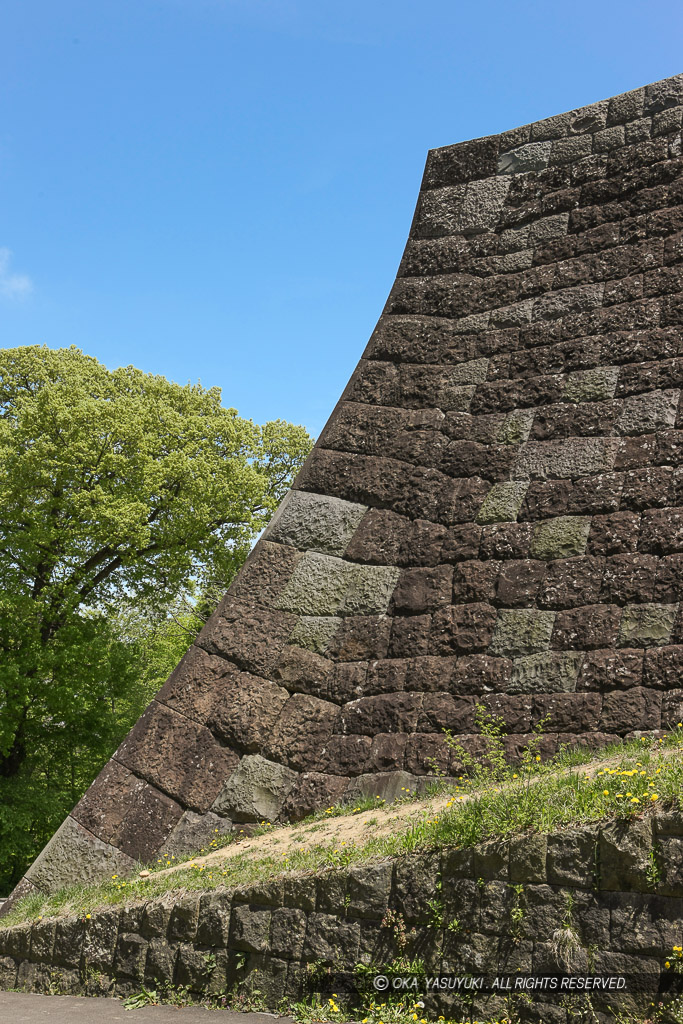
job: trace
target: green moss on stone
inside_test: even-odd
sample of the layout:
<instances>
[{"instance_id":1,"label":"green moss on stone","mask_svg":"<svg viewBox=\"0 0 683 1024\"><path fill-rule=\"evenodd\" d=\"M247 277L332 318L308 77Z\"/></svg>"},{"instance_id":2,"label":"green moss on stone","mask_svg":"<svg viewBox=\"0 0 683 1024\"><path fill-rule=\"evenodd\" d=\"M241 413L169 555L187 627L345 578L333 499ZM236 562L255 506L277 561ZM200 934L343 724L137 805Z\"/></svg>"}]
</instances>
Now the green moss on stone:
<instances>
[{"instance_id":1,"label":"green moss on stone","mask_svg":"<svg viewBox=\"0 0 683 1024\"><path fill-rule=\"evenodd\" d=\"M587 517L579 517L563 516L543 522L537 525L533 533L529 557L548 560L582 555L585 551L591 520Z\"/></svg>"},{"instance_id":2,"label":"green moss on stone","mask_svg":"<svg viewBox=\"0 0 683 1024\"><path fill-rule=\"evenodd\" d=\"M322 616L302 616L288 639L288 643L321 655L324 654L340 626L342 620L336 617Z\"/></svg>"},{"instance_id":3,"label":"green moss on stone","mask_svg":"<svg viewBox=\"0 0 683 1024\"><path fill-rule=\"evenodd\" d=\"M678 606L677 604L662 605L650 603L635 605L629 605L624 608L618 638L618 645L629 647L645 647L665 645L669 642Z\"/></svg>"},{"instance_id":4,"label":"green moss on stone","mask_svg":"<svg viewBox=\"0 0 683 1024\"><path fill-rule=\"evenodd\" d=\"M619 371L619 367L602 367L569 374L565 380L564 391L564 398L570 402L602 401L611 399L615 391Z\"/></svg>"},{"instance_id":5,"label":"green moss on stone","mask_svg":"<svg viewBox=\"0 0 683 1024\"><path fill-rule=\"evenodd\" d=\"M489 652L495 655L510 656L534 654L548 649L555 619L555 612L526 609L508 609L499 611Z\"/></svg>"},{"instance_id":6,"label":"green moss on stone","mask_svg":"<svg viewBox=\"0 0 683 1024\"><path fill-rule=\"evenodd\" d=\"M515 521L525 497L528 486L528 481L509 481L496 484L491 488L483 502L476 517L476 522L480 524Z\"/></svg>"}]
</instances>

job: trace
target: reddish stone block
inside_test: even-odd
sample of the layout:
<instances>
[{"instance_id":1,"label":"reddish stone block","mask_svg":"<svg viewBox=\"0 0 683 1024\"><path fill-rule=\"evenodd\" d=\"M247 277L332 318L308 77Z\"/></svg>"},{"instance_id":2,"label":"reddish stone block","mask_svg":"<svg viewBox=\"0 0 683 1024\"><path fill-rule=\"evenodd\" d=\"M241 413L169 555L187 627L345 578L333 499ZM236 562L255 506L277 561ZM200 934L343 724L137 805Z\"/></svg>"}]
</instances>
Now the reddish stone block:
<instances>
[{"instance_id":1,"label":"reddish stone block","mask_svg":"<svg viewBox=\"0 0 683 1024\"><path fill-rule=\"evenodd\" d=\"M497 580L500 569L500 563L494 560L486 561L473 561L458 563L455 567L453 575L453 600L458 603L479 602L491 602L495 598Z\"/></svg>"},{"instance_id":2,"label":"reddish stone block","mask_svg":"<svg viewBox=\"0 0 683 1024\"><path fill-rule=\"evenodd\" d=\"M196 639L195 644L208 653L223 656L245 670L262 677L270 674L297 621L297 616L278 611L247 606L228 597L220 605Z\"/></svg>"},{"instance_id":3,"label":"reddish stone block","mask_svg":"<svg viewBox=\"0 0 683 1024\"><path fill-rule=\"evenodd\" d=\"M445 565L434 568L415 568L402 571L392 597L393 610L397 613L412 615L433 611L442 605L450 603L452 590L453 568Z\"/></svg>"},{"instance_id":4,"label":"reddish stone block","mask_svg":"<svg viewBox=\"0 0 683 1024\"><path fill-rule=\"evenodd\" d=\"M321 809L340 803L349 781L348 777L312 772L300 774L289 792L282 807L281 816L283 820L296 822Z\"/></svg>"},{"instance_id":5,"label":"reddish stone block","mask_svg":"<svg viewBox=\"0 0 683 1024\"><path fill-rule=\"evenodd\" d=\"M584 657L577 681L577 690L594 690L603 691L612 689L616 686L624 689L640 685L643 680L643 651L631 649L607 650L609 649L588 651Z\"/></svg>"},{"instance_id":6,"label":"reddish stone block","mask_svg":"<svg viewBox=\"0 0 683 1024\"><path fill-rule=\"evenodd\" d=\"M554 609L571 608L596 602L599 594L603 570L603 559L595 557L583 556L564 559L557 559L548 563L544 580L538 592L538 607Z\"/></svg>"},{"instance_id":7,"label":"reddish stone block","mask_svg":"<svg viewBox=\"0 0 683 1024\"><path fill-rule=\"evenodd\" d=\"M470 732L474 730L474 699L470 697L455 697L448 693L429 693L424 695L417 725L417 730L424 733L435 732L442 732L447 729L455 733Z\"/></svg>"},{"instance_id":8,"label":"reddish stone block","mask_svg":"<svg viewBox=\"0 0 683 1024\"><path fill-rule=\"evenodd\" d=\"M641 469L628 471L624 474L623 485L619 509L639 511L644 509L659 508L669 505L673 502L673 470L669 467L661 467L652 466Z\"/></svg>"},{"instance_id":9,"label":"reddish stone block","mask_svg":"<svg viewBox=\"0 0 683 1024\"><path fill-rule=\"evenodd\" d=\"M440 556L442 561L451 564L463 561L467 561L478 557L481 532L481 527L473 523L468 523L457 526L453 526L448 529L444 538Z\"/></svg>"},{"instance_id":10,"label":"reddish stone block","mask_svg":"<svg viewBox=\"0 0 683 1024\"><path fill-rule=\"evenodd\" d=\"M402 770L403 766L406 746L410 738L407 733L381 733L373 737L366 768L367 772L380 772Z\"/></svg>"},{"instance_id":11,"label":"reddish stone block","mask_svg":"<svg viewBox=\"0 0 683 1024\"><path fill-rule=\"evenodd\" d=\"M608 603L623 605L629 603L652 601L654 589L658 560L652 555L624 554L612 556L606 560L601 593L601 598Z\"/></svg>"},{"instance_id":12,"label":"reddish stone block","mask_svg":"<svg viewBox=\"0 0 683 1024\"><path fill-rule=\"evenodd\" d=\"M372 692L373 683L369 681L369 667L367 662L335 663L328 681L327 699L338 704L342 704L361 696L368 692ZM380 666L391 665L393 662L381 661L373 662L373 666ZM392 691L394 686L389 687Z\"/></svg>"},{"instance_id":13,"label":"reddish stone block","mask_svg":"<svg viewBox=\"0 0 683 1024\"><path fill-rule=\"evenodd\" d=\"M667 508L660 510L643 512L641 523L640 539L638 547L641 552L660 554L683 551L683 508Z\"/></svg>"},{"instance_id":14,"label":"reddish stone block","mask_svg":"<svg viewBox=\"0 0 683 1024\"><path fill-rule=\"evenodd\" d=\"M449 560L442 558L441 552L448 531L443 525L437 524L421 519L417 519L402 529L396 562L389 562L385 564L395 564L399 566L436 566L440 562Z\"/></svg>"},{"instance_id":15,"label":"reddish stone block","mask_svg":"<svg viewBox=\"0 0 683 1024\"><path fill-rule=\"evenodd\" d=\"M325 654L329 659L342 662L367 661L384 658L388 654L393 620L384 616L349 616L342 619L340 625L328 646Z\"/></svg>"},{"instance_id":16,"label":"reddish stone block","mask_svg":"<svg viewBox=\"0 0 683 1024\"><path fill-rule=\"evenodd\" d=\"M361 698L345 705L341 711L339 731L345 734L356 734L374 736L381 733L414 732L422 704L423 695L403 692Z\"/></svg>"},{"instance_id":17,"label":"reddish stone block","mask_svg":"<svg viewBox=\"0 0 683 1024\"><path fill-rule=\"evenodd\" d=\"M567 515L592 515L607 514L618 510L622 483L622 475L613 473L580 478L574 485L567 504Z\"/></svg>"},{"instance_id":18,"label":"reddish stone block","mask_svg":"<svg viewBox=\"0 0 683 1024\"><path fill-rule=\"evenodd\" d=\"M216 705L207 719L207 726L222 742L241 753L256 753L261 751L290 696L288 690L282 685L244 673L239 673L226 678L227 683L217 695Z\"/></svg>"},{"instance_id":19,"label":"reddish stone block","mask_svg":"<svg viewBox=\"0 0 683 1024\"><path fill-rule=\"evenodd\" d=\"M543 731L559 733L593 731L597 728L602 706L601 696L596 693L559 693L536 695L534 703L534 719L538 721L548 719Z\"/></svg>"},{"instance_id":20,"label":"reddish stone block","mask_svg":"<svg viewBox=\"0 0 683 1024\"><path fill-rule=\"evenodd\" d=\"M486 709L489 715L502 720L505 726L505 731L509 733L526 733L530 730L534 713L535 699L533 695L522 695L492 694L483 696L480 702Z\"/></svg>"},{"instance_id":21,"label":"reddish stone block","mask_svg":"<svg viewBox=\"0 0 683 1024\"><path fill-rule=\"evenodd\" d=\"M438 657L434 656L425 656L411 659L406 663L405 686L406 691L431 693L440 692L447 692L450 688L451 680L457 664L455 656Z\"/></svg>"},{"instance_id":22,"label":"reddish stone block","mask_svg":"<svg viewBox=\"0 0 683 1024\"><path fill-rule=\"evenodd\" d=\"M550 645L555 649L586 650L613 646L615 645L621 617L621 608L613 605L599 605L595 604L558 612Z\"/></svg>"},{"instance_id":23,"label":"reddish stone block","mask_svg":"<svg viewBox=\"0 0 683 1024\"><path fill-rule=\"evenodd\" d=\"M629 732L659 729L661 722L661 707L662 697L661 692L641 687L635 687L630 689L613 691L604 695L602 713L598 727L603 731L622 735Z\"/></svg>"},{"instance_id":24,"label":"reddish stone block","mask_svg":"<svg viewBox=\"0 0 683 1024\"><path fill-rule=\"evenodd\" d=\"M408 668L411 663L409 659L393 659L389 658L384 660L371 662L368 666L367 677L362 687L352 694L345 698L344 703L348 700L353 700L359 697L387 693L391 693L413 688L406 685L406 680ZM339 666L344 669L347 666Z\"/></svg>"},{"instance_id":25,"label":"reddish stone block","mask_svg":"<svg viewBox=\"0 0 683 1024\"><path fill-rule=\"evenodd\" d=\"M439 609L433 617L431 640L432 652L439 655L457 653L468 654L485 650L490 643L495 625L496 617L496 609L482 602L458 606Z\"/></svg>"},{"instance_id":26,"label":"reddish stone block","mask_svg":"<svg viewBox=\"0 0 683 1024\"><path fill-rule=\"evenodd\" d=\"M304 694L294 694L285 704L262 749L265 757L299 771L324 771L321 761L324 749L332 734L337 731L340 719L340 710L337 705Z\"/></svg>"},{"instance_id":27,"label":"reddish stone block","mask_svg":"<svg viewBox=\"0 0 683 1024\"><path fill-rule=\"evenodd\" d=\"M412 733L407 739L404 755L404 769L414 775L432 775L440 773L446 773L449 769L451 752L443 735L416 733Z\"/></svg>"},{"instance_id":28,"label":"reddish stone block","mask_svg":"<svg viewBox=\"0 0 683 1024\"><path fill-rule=\"evenodd\" d=\"M147 862L156 854L182 816L184 807L148 783L136 777L122 765L112 760L102 770L72 812L72 817L99 839L116 847L132 859Z\"/></svg>"},{"instance_id":29,"label":"reddish stone block","mask_svg":"<svg viewBox=\"0 0 683 1024\"><path fill-rule=\"evenodd\" d=\"M237 754L221 746L208 729L153 701L113 756L115 760L185 806L202 813L210 808L223 782L237 765L239 758Z\"/></svg>"},{"instance_id":30,"label":"reddish stone block","mask_svg":"<svg viewBox=\"0 0 683 1024\"><path fill-rule=\"evenodd\" d=\"M542 582L546 574L547 566L545 562L538 560L525 560L507 562L502 565L498 578L496 594L496 603L505 607L529 607L534 605Z\"/></svg>"},{"instance_id":31,"label":"reddish stone block","mask_svg":"<svg viewBox=\"0 0 683 1024\"><path fill-rule=\"evenodd\" d=\"M560 480L542 481L534 480L530 483L518 517L519 521L533 521L566 514L572 489L572 483L568 480Z\"/></svg>"},{"instance_id":32,"label":"reddish stone block","mask_svg":"<svg viewBox=\"0 0 683 1024\"><path fill-rule=\"evenodd\" d=\"M204 724L221 697L222 690L227 685L225 677L232 677L240 672L234 665L222 658L211 655L192 645L157 694L156 699L162 704L186 716Z\"/></svg>"},{"instance_id":33,"label":"reddish stone block","mask_svg":"<svg viewBox=\"0 0 683 1024\"><path fill-rule=\"evenodd\" d=\"M683 678L683 645L674 645L650 649L644 652L643 673L643 685L647 687L667 690L679 687Z\"/></svg>"},{"instance_id":34,"label":"reddish stone block","mask_svg":"<svg viewBox=\"0 0 683 1024\"><path fill-rule=\"evenodd\" d=\"M372 742L370 735L332 735L320 752L320 771L327 773L338 773L344 776L356 776L365 773Z\"/></svg>"},{"instance_id":35,"label":"reddish stone block","mask_svg":"<svg viewBox=\"0 0 683 1024\"><path fill-rule=\"evenodd\" d=\"M511 675L511 660L506 658L499 658L484 654L464 655L458 658L451 682L451 689L454 694L480 694L490 692L502 693L506 691Z\"/></svg>"},{"instance_id":36,"label":"reddish stone block","mask_svg":"<svg viewBox=\"0 0 683 1024\"><path fill-rule=\"evenodd\" d=\"M640 527L640 517L633 512L618 512L610 515L596 516L592 519L587 545L588 552L593 555L613 555L621 553L633 552L637 550Z\"/></svg>"},{"instance_id":37,"label":"reddish stone block","mask_svg":"<svg viewBox=\"0 0 683 1024\"><path fill-rule=\"evenodd\" d=\"M533 530L532 523L503 523L483 527L480 548L480 556L481 560L496 559L504 560L515 559L522 559L528 556Z\"/></svg>"},{"instance_id":38,"label":"reddish stone block","mask_svg":"<svg viewBox=\"0 0 683 1024\"><path fill-rule=\"evenodd\" d=\"M333 663L311 651L295 646L285 646L273 672L274 679L280 684L278 688L286 700L287 693L299 692L323 698L327 697L329 689L329 682L333 669ZM275 696L271 703L278 705L278 695Z\"/></svg>"},{"instance_id":39,"label":"reddish stone block","mask_svg":"<svg viewBox=\"0 0 683 1024\"><path fill-rule=\"evenodd\" d=\"M614 466L615 470L635 470L651 464L655 461L656 439L655 434L645 434L620 438L616 454Z\"/></svg>"},{"instance_id":40,"label":"reddish stone block","mask_svg":"<svg viewBox=\"0 0 683 1024\"><path fill-rule=\"evenodd\" d=\"M402 534L409 526L409 521L393 512L382 509L369 509L364 516L346 548L345 557L352 561L366 564L397 565Z\"/></svg>"},{"instance_id":41,"label":"reddish stone block","mask_svg":"<svg viewBox=\"0 0 683 1024\"><path fill-rule=\"evenodd\" d=\"M431 627L431 615L419 615L415 616L396 617L392 620L388 620L391 624L391 637L388 654L392 658L410 658L429 654Z\"/></svg>"}]
</instances>

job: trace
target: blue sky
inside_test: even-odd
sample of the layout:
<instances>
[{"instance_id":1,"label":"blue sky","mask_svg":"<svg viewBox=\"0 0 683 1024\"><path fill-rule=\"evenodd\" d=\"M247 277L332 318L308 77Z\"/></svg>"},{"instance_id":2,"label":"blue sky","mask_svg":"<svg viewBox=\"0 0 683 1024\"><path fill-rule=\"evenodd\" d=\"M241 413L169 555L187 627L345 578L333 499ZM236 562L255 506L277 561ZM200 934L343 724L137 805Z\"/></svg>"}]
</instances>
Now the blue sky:
<instances>
[{"instance_id":1,"label":"blue sky","mask_svg":"<svg viewBox=\"0 0 683 1024\"><path fill-rule=\"evenodd\" d=\"M222 386L224 402L257 421L284 417L319 432L363 350L388 294L403 249L428 149L511 128L681 72L683 9L677 1L577 0L573 3L419 0L58 0L4 0L0 19L0 345L77 345L111 367L129 363L176 380Z\"/></svg>"}]
</instances>

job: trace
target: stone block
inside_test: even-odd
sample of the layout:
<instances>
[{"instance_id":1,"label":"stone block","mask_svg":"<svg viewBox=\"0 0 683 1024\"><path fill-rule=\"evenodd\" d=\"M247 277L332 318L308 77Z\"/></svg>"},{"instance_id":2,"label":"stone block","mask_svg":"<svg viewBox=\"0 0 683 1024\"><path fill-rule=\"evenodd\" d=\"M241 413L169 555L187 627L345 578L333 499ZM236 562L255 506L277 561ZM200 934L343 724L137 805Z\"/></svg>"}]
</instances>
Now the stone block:
<instances>
[{"instance_id":1,"label":"stone block","mask_svg":"<svg viewBox=\"0 0 683 1024\"><path fill-rule=\"evenodd\" d=\"M530 554L532 558L544 559L548 560L583 555L585 551L591 523L590 519L584 517L562 516L539 523L534 529L531 543Z\"/></svg>"},{"instance_id":2,"label":"stone block","mask_svg":"<svg viewBox=\"0 0 683 1024\"><path fill-rule=\"evenodd\" d=\"M571 692L575 690L578 676L584 657L582 652L544 652L514 659L512 663L511 676L508 686L508 693L528 693Z\"/></svg>"},{"instance_id":3,"label":"stone block","mask_svg":"<svg viewBox=\"0 0 683 1024\"><path fill-rule=\"evenodd\" d=\"M599 829L599 855L600 887L605 890L628 891L642 891L648 888L647 876L653 839L652 823L650 818L642 819L623 819L607 823Z\"/></svg>"},{"instance_id":4,"label":"stone block","mask_svg":"<svg viewBox=\"0 0 683 1024\"><path fill-rule=\"evenodd\" d=\"M284 907L273 910L271 928L271 938L270 942L272 954L277 957L282 957L287 960L299 961L301 959L306 931L307 919L306 913L301 909L290 907Z\"/></svg>"},{"instance_id":5,"label":"stone block","mask_svg":"<svg viewBox=\"0 0 683 1024\"><path fill-rule=\"evenodd\" d=\"M275 821L280 813L285 799L296 779L297 773L281 764L268 760L259 754L245 755L235 770L224 784L212 806L212 811L217 814L226 816L237 822L260 821Z\"/></svg>"},{"instance_id":6,"label":"stone block","mask_svg":"<svg viewBox=\"0 0 683 1024\"><path fill-rule=\"evenodd\" d=\"M280 505L263 536L270 541L291 545L303 551L309 550L341 557L367 510L367 506L333 497L295 490L290 490Z\"/></svg>"},{"instance_id":7,"label":"stone block","mask_svg":"<svg viewBox=\"0 0 683 1024\"><path fill-rule=\"evenodd\" d=\"M510 883L542 883L546 881L546 847L547 841L545 835L528 834L521 837L512 839L509 846L509 875Z\"/></svg>"},{"instance_id":8,"label":"stone block","mask_svg":"<svg viewBox=\"0 0 683 1024\"><path fill-rule=\"evenodd\" d=\"M196 892L189 892L174 900L169 922L168 933L168 938L172 941L191 943L195 940L198 922L201 895Z\"/></svg>"},{"instance_id":9,"label":"stone block","mask_svg":"<svg viewBox=\"0 0 683 1024\"><path fill-rule=\"evenodd\" d=\"M560 441L530 441L521 446L513 470L513 477L520 479L546 479L550 478L571 479L611 471L616 451L616 440L612 438L584 437L586 438L567 438Z\"/></svg>"},{"instance_id":10,"label":"stone block","mask_svg":"<svg viewBox=\"0 0 683 1024\"><path fill-rule=\"evenodd\" d=\"M526 143L500 155L498 159L498 174L518 174L541 170L547 166L552 145L550 141Z\"/></svg>"},{"instance_id":11,"label":"stone block","mask_svg":"<svg viewBox=\"0 0 683 1024\"><path fill-rule=\"evenodd\" d=\"M676 616L678 604L663 605L651 603L644 603L635 605L628 605L624 609L618 636L618 645L629 647L644 647L663 646L668 645Z\"/></svg>"},{"instance_id":12,"label":"stone block","mask_svg":"<svg viewBox=\"0 0 683 1024\"><path fill-rule=\"evenodd\" d=\"M615 366L609 367L599 367L569 373L565 379L563 397L566 401L578 403L603 401L613 398L619 373L619 368Z\"/></svg>"},{"instance_id":13,"label":"stone block","mask_svg":"<svg viewBox=\"0 0 683 1024\"><path fill-rule=\"evenodd\" d=\"M683 898L683 838L675 836L666 836L660 835L655 850L655 859L660 875L656 891L660 895L679 899Z\"/></svg>"},{"instance_id":14,"label":"stone block","mask_svg":"<svg viewBox=\"0 0 683 1024\"><path fill-rule=\"evenodd\" d=\"M196 940L200 946L209 947L227 948L229 936L231 901L229 894L222 892L203 894L200 899Z\"/></svg>"},{"instance_id":15,"label":"stone block","mask_svg":"<svg viewBox=\"0 0 683 1024\"><path fill-rule=\"evenodd\" d=\"M199 853L201 849L207 846L218 835L224 834L229 830L231 821L210 811L201 814L191 811L186 811L176 827L164 844L160 852L163 855L185 856Z\"/></svg>"},{"instance_id":16,"label":"stone block","mask_svg":"<svg viewBox=\"0 0 683 1024\"><path fill-rule=\"evenodd\" d=\"M495 439L498 443L519 445L528 440L535 414L534 410L526 409L517 409L508 413L498 430Z\"/></svg>"},{"instance_id":17,"label":"stone block","mask_svg":"<svg viewBox=\"0 0 683 1024\"><path fill-rule=\"evenodd\" d=\"M308 961L319 961L326 965L333 966L337 969L352 966L356 961L360 939L360 923L356 920L344 920L330 914L313 913L309 916L308 925L303 950L303 960Z\"/></svg>"},{"instance_id":18,"label":"stone block","mask_svg":"<svg viewBox=\"0 0 683 1024\"><path fill-rule=\"evenodd\" d=\"M661 723L661 708L662 694L644 687L636 686L629 689L609 692L604 695L599 728L606 732L623 734L637 730L644 731L658 729Z\"/></svg>"},{"instance_id":19,"label":"stone block","mask_svg":"<svg viewBox=\"0 0 683 1024\"><path fill-rule=\"evenodd\" d=\"M621 619L621 608L614 605L594 604L557 612L552 639L552 648L561 650L570 649L586 650L611 647L615 645L618 630Z\"/></svg>"},{"instance_id":20,"label":"stone block","mask_svg":"<svg viewBox=\"0 0 683 1024\"><path fill-rule=\"evenodd\" d=\"M153 701L114 755L114 759L190 809L200 812L208 811L222 783L236 765L239 756L220 745L208 729ZM130 868L124 867L119 874Z\"/></svg>"},{"instance_id":21,"label":"stone block","mask_svg":"<svg viewBox=\"0 0 683 1024\"><path fill-rule=\"evenodd\" d=\"M54 920L42 920L33 924L31 929L30 960L36 963L44 962L47 963L51 962L55 939L55 934L56 924Z\"/></svg>"},{"instance_id":22,"label":"stone block","mask_svg":"<svg viewBox=\"0 0 683 1024\"><path fill-rule=\"evenodd\" d=\"M467 185L465 195L455 220L454 227L456 232L470 235L487 231L493 228L497 222L511 184L509 178L492 177L483 180L471 182Z\"/></svg>"},{"instance_id":23,"label":"stone block","mask_svg":"<svg viewBox=\"0 0 683 1024\"><path fill-rule=\"evenodd\" d=\"M285 647L273 673L280 684L245 673L234 673L220 692L220 697L207 719L207 728L227 746L240 753L252 753L262 749L290 695L287 688L287 680L281 678L287 672L282 666L289 652L294 652L290 659L306 653L295 647Z\"/></svg>"},{"instance_id":24,"label":"stone block","mask_svg":"<svg viewBox=\"0 0 683 1024\"><path fill-rule=\"evenodd\" d=\"M142 981L144 977L147 948L147 943L140 935L123 933L118 936L116 949L114 971L116 976Z\"/></svg>"},{"instance_id":25,"label":"stone block","mask_svg":"<svg viewBox=\"0 0 683 1024\"><path fill-rule=\"evenodd\" d=\"M201 950L185 944L181 944L178 949L178 953L175 968L175 984L194 992L209 995L225 991L226 984L227 955L224 950Z\"/></svg>"},{"instance_id":26,"label":"stone block","mask_svg":"<svg viewBox=\"0 0 683 1024\"><path fill-rule=\"evenodd\" d=\"M663 958L671 954L672 946L681 944L680 910L677 901L666 897L643 895L629 892L621 895L611 907L611 950L642 956L643 950L647 950L650 957Z\"/></svg>"},{"instance_id":27,"label":"stone block","mask_svg":"<svg viewBox=\"0 0 683 1024\"><path fill-rule=\"evenodd\" d=\"M327 650L340 627L342 621L339 617L317 616L301 616L288 639L288 643L295 645L320 655L324 654Z\"/></svg>"},{"instance_id":28,"label":"stone block","mask_svg":"<svg viewBox=\"0 0 683 1024\"><path fill-rule=\"evenodd\" d=\"M392 600L394 611L400 614L419 614L432 611L441 606L450 603L452 590L453 568L445 565L434 568L414 568L401 571Z\"/></svg>"},{"instance_id":29,"label":"stone block","mask_svg":"<svg viewBox=\"0 0 683 1024\"><path fill-rule=\"evenodd\" d=\"M455 365L451 372L451 380L453 384L460 385L480 384L486 380L489 366L489 359L485 358L480 358Z\"/></svg>"},{"instance_id":30,"label":"stone block","mask_svg":"<svg viewBox=\"0 0 683 1024\"><path fill-rule=\"evenodd\" d=\"M554 612L525 609L501 609L498 614L494 631L489 650L494 655L513 656L537 653L546 650L549 646L555 618Z\"/></svg>"},{"instance_id":31,"label":"stone block","mask_svg":"<svg viewBox=\"0 0 683 1024\"><path fill-rule=\"evenodd\" d=\"M230 932L230 947L242 951L257 953L268 950L272 913L270 909L263 909L242 904L235 904L232 909Z\"/></svg>"},{"instance_id":32,"label":"stone block","mask_svg":"<svg viewBox=\"0 0 683 1024\"><path fill-rule=\"evenodd\" d=\"M272 761L285 764L294 771L324 771L325 768L321 761L321 753L338 725L340 712L337 705L308 695L294 694L286 704L263 750L264 757Z\"/></svg>"},{"instance_id":33,"label":"stone block","mask_svg":"<svg viewBox=\"0 0 683 1024\"><path fill-rule=\"evenodd\" d=\"M476 523L483 524L511 521L516 520L524 500L528 486L527 481L508 481L495 484L488 493L476 517Z\"/></svg>"},{"instance_id":34,"label":"stone block","mask_svg":"<svg viewBox=\"0 0 683 1024\"><path fill-rule=\"evenodd\" d=\"M195 641L196 645L209 653L226 657L240 668L262 678L268 678L281 651L296 625L296 616L270 608L260 608L252 604L242 603L226 596Z\"/></svg>"},{"instance_id":35,"label":"stone block","mask_svg":"<svg viewBox=\"0 0 683 1024\"><path fill-rule=\"evenodd\" d=\"M594 888L598 866L597 829L585 828L569 829L556 835L550 835L547 839L547 880L550 885L589 889Z\"/></svg>"},{"instance_id":36,"label":"stone block","mask_svg":"<svg viewBox=\"0 0 683 1024\"><path fill-rule=\"evenodd\" d=\"M298 821L317 810L339 803L343 796L349 781L347 777L317 772L308 772L298 776L284 801L281 814L283 820L294 822Z\"/></svg>"},{"instance_id":37,"label":"stone block","mask_svg":"<svg viewBox=\"0 0 683 1024\"><path fill-rule=\"evenodd\" d=\"M402 915L407 924L429 922L431 915L428 901L434 898L438 891L437 885L440 880L441 870L440 854L430 854L408 855L396 860L395 865L394 883L391 901L392 907Z\"/></svg>"},{"instance_id":38,"label":"stone block","mask_svg":"<svg viewBox=\"0 0 683 1024\"><path fill-rule=\"evenodd\" d=\"M391 891L393 867L391 861L374 864L353 865L349 871L347 892L348 898L347 912L351 917L382 919L387 908Z\"/></svg>"},{"instance_id":39,"label":"stone block","mask_svg":"<svg viewBox=\"0 0 683 1024\"><path fill-rule=\"evenodd\" d=\"M484 650L489 646L496 624L496 610L487 603L476 602L471 604L452 606L440 609L434 614L431 625L430 652L441 656L453 653L468 654ZM429 652L414 649L408 654L417 655Z\"/></svg>"},{"instance_id":40,"label":"stone block","mask_svg":"<svg viewBox=\"0 0 683 1024\"><path fill-rule=\"evenodd\" d=\"M625 399L622 411L617 422L617 431L622 434L642 434L651 433L658 430L674 427L680 396L680 390L661 390L629 397Z\"/></svg>"},{"instance_id":41,"label":"stone block","mask_svg":"<svg viewBox=\"0 0 683 1024\"><path fill-rule=\"evenodd\" d=\"M75 821L72 817L68 816L50 841L28 869L27 878L44 892L51 892L76 884L93 885L114 873L122 875L131 874L136 862L111 845L100 841Z\"/></svg>"},{"instance_id":42,"label":"stone block","mask_svg":"<svg viewBox=\"0 0 683 1024\"><path fill-rule=\"evenodd\" d=\"M119 916L117 911L104 911L100 910L86 922L82 953L85 972L89 969L110 974L113 970L114 958L118 934Z\"/></svg>"}]
</instances>

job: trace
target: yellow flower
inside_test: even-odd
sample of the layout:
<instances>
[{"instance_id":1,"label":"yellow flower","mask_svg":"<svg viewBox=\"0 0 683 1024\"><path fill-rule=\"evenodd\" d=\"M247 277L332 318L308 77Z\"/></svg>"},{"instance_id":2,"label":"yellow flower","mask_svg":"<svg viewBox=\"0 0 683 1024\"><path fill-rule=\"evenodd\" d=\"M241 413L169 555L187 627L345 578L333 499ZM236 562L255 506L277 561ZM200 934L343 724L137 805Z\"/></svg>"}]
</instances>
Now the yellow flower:
<instances>
[{"instance_id":1,"label":"yellow flower","mask_svg":"<svg viewBox=\"0 0 683 1024\"><path fill-rule=\"evenodd\" d=\"M637 804L640 802L638 798L637 797L633 797L631 800L632 803Z\"/></svg>"},{"instance_id":2,"label":"yellow flower","mask_svg":"<svg viewBox=\"0 0 683 1024\"><path fill-rule=\"evenodd\" d=\"M86 917L86 919L91 919L91 913L90 915L89 913L85 915Z\"/></svg>"},{"instance_id":3,"label":"yellow flower","mask_svg":"<svg viewBox=\"0 0 683 1024\"><path fill-rule=\"evenodd\" d=\"M667 969L670 968L671 965L669 961L668 960L665 962L665 966Z\"/></svg>"},{"instance_id":4,"label":"yellow flower","mask_svg":"<svg viewBox=\"0 0 683 1024\"><path fill-rule=\"evenodd\" d=\"M658 800L658 794L655 793L650 796L651 801L655 801Z\"/></svg>"},{"instance_id":5,"label":"yellow flower","mask_svg":"<svg viewBox=\"0 0 683 1024\"><path fill-rule=\"evenodd\" d=\"M603 789L603 795L608 796L609 794L609 790L605 789L604 791Z\"/></svg>"}]
</instances>

